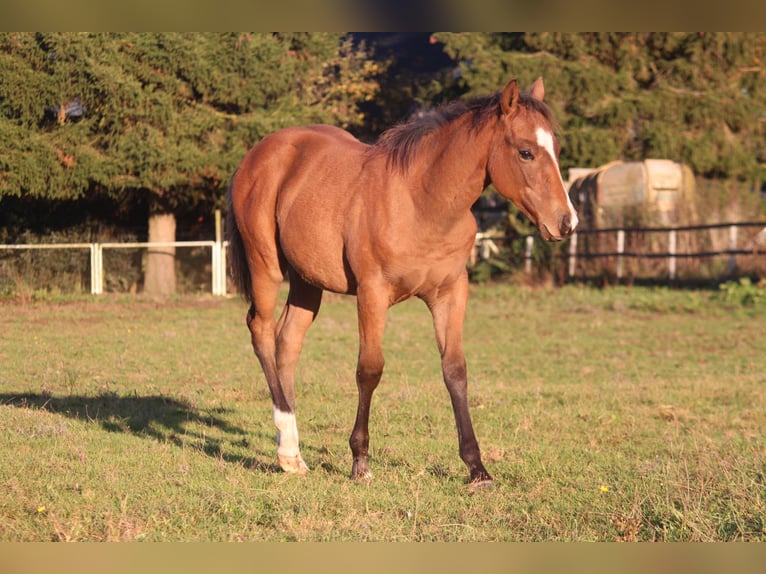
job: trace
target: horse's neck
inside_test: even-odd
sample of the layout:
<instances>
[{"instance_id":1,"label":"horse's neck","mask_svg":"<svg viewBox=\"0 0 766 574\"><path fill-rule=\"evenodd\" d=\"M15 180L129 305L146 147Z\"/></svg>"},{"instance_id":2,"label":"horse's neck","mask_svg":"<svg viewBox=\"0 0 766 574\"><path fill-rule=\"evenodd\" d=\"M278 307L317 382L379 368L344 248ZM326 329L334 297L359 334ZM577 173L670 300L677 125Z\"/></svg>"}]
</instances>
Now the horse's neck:
<instances>
[{"instance_id":1,"label":"horse's neck","mask_svg":"<svg viewBox=\"0 0 766 574\"><path fill-rule=\"evenodd\" d=\"M490 137L490 130L470 130L467 125L471 118L462 118L453 126L444 126L451 133L433 134L425 159L420 185L425 203L424 208L436 217L447 218L451 216L458 218L464 215L478 198L485 187Z\"/></svg>"}]
</instances>

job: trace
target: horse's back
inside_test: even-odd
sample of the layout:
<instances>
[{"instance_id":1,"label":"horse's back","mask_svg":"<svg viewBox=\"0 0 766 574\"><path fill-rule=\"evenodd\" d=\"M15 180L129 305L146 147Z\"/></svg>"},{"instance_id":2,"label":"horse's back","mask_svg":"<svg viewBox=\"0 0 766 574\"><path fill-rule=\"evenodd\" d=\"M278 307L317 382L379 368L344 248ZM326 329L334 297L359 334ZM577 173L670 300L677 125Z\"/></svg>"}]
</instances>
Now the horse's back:
<instances>
[{"instance_id":1,"label":"horse's back","mask_svg":"<svg viewBox=\"0 0 766 574\"><path fill-rule=\"evenodd\" d=\"M276 213L278 193L280 205L284 207L293 201L295 195L305 190L314 192L318 189L339 188L342 181L344 172L349 172L349 163L355 157L362 159L366 146L345 130L327 125L315 125L304 127L288 127L268 135L249 150L241 162L233 181L232 200L236 211L242 213L256 209ZM250 204L249 209L243 204Z\"/></svg>"},{"instance_id":2,"label":"horse's back","mask_svg":"<svg viewBox=\"0 0 766 574\"><path fill-rule=\"evenodd\" d=\"M238 176L252 181L256 176L262 177L265 172L286 178L306 169L320 169L319 156L325 159L354 151L360 154L366 146L345 130L327 125L313 125L304 127L289 127L269 134L249 150L242 161L238 170Z\"/></svg>"}]
</instances>

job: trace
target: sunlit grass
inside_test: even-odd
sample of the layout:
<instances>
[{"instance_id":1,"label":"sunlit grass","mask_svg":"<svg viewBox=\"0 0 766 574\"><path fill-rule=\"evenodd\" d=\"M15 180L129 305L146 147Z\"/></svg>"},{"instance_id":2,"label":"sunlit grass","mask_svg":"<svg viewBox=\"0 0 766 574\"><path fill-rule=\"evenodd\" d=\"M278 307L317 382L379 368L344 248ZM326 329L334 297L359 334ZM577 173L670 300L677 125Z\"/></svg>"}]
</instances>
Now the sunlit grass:
<instances>
[{"instance_id":1,"label":"sunlit grass","mask_svg":"<svg viewBox=\"0 0 766 574\"><path fill-rule=\"evenodd\" d=\"M731 306L712 293L650 289L532 289L509 284L473 287L465 331L472 413L485 461L496 482L494 489L475 493L466 485L467 471L457 455L457 439L427 310L421 302L409 301L390 310L385 340L386 372L373 401L371 424L371 482L350 482L351 458L347 442L355 412L356 315L354 299L328 295L305 346L298 373L298 416L303 455L313 471L301 478L278 471L269 394L249 344L241 300L182 299L163 304L134 299L88 298L59 304L0 305L0 488L0 537L4 540L560 540L765 540L766 486L766 370L763 308Z\"/></svg>"}]
</instances>

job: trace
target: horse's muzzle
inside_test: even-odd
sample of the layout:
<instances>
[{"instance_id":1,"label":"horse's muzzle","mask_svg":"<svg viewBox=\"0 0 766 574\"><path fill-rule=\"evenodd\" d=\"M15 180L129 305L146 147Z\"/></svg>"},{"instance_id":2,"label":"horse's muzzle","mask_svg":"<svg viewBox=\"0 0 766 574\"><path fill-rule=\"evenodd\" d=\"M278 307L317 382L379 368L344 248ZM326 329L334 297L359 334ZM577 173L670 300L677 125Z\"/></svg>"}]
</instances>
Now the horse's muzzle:
<instances>
[{"instance_id":1,"label":"horse's muzzle","mask_svg":"<svg viewBox=\"0 0 766 574\"><path fill-rule=\"evenodd\" d=\"M541 234L544 240L549 241L561 241L572 235L579 221L576 213L565 213L559 220L557 224L557 229L552 230L545 224L540 225Z\"/></svg>"}]
</instances>

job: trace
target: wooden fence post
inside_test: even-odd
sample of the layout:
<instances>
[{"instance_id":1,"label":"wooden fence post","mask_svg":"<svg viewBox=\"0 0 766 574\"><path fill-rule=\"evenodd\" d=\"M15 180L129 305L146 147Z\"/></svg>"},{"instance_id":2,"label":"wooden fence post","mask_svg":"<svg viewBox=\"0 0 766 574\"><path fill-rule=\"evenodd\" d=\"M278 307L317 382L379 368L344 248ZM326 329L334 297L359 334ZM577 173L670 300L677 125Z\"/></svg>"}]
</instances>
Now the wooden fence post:
<instances>
[{"instance_id":1,"label":"wooden fence post","mask_svg":"<svg viewBox=\"0 0 766 574\"><path fill-rule=\"evenodd\" d=\"M212 294L218 296L225 295L226 285L225 280L225 276L222 272L224 262L222 262L222 219L220 210L215 210L215 242L212 251Z\"/></svg>"},{"instance_id":2,"label":"wooden fence post","mask_svg":"<svg viewBox=\"0 0 766 574\"><path fill-rule=\"evenodd\" d=\"M570 239L569 249L568 266L568 275L571 279L575 274L576 268L576 261L577 245L578 237L577 233L573 233Z\"/></svg>"},{"instance_id":3,"label":"wooden fence post","mask_svg":"<svg viewBox=\"0 0 766 574\"><path fill-rule=\"evenodd\" d=\"M103 246L99 243L94 243L94 255L93 262L95 273L92 272L92 277L94 277L94 283L91 290L92 294L102 294L104 287L103 251Z\"/></svg>"},{"instance_id":4,"label":"wooden fence post","mask_svg":"<svg viewBox=\"0 0 766 574\"><path fill-rule=\"evenodd\" d=\"M532 268L532 256L533 244L534 240L533 236L530 235L526 237L525 254L525 273L530 275Z\"/></svg>"},{"instance_id":5,"label":"wooden fence post","mask_svg":"<svg viewBox=\"0 0 766 574\"><path fill-rule=\"evenodd\" d=\"M625 241L625 233L624 229L619 229L617 233L617 269L616 271L618 279L621 279L623 274L623 261L622 254L624 253Z\"/></svg>"},{"instance_id":6,"label":"wooden fence post","mask_svg":"<svg viewBox=\"0 0 766 574\"><path fill-rule=\"evenodd\" d=\"M736 265L736 256L734 252L737 248L738 227L732 224L729 228L729 236L728 249L730 253L729 257L728 266L728 274L733 275Z\"/></svg>"},{"instance_id":7,"label":"wooden fence post","mask_svg":"<svg viewBox=\"0 0 766 574\"><path fill-rule=\"evenodd\" d=\"M676 229L672 229L669 231L668 244L669 259L668 263L669 271L669 276L670 280L675 280L677 271L676 264L677 237L677 233Z\"/></svg>"}]
</instances>

